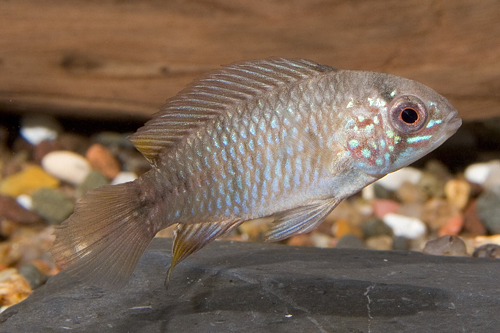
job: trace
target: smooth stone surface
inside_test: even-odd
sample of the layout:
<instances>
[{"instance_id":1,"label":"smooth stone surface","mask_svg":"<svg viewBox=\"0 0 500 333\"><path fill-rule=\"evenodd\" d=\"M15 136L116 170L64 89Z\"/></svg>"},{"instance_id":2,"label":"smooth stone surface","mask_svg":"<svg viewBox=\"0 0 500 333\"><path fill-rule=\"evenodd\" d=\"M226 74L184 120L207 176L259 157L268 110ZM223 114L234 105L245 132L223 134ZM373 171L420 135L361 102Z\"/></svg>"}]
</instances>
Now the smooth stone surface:
<instances>
[{"instance_id":1,"label":"smooth stone surface","mask_svg":"<svg viewBox=\"0 0 500 333\"><path fill-rule=\"evenodd\" d=\"M123 171L119 173L118 173L116 177L111 181L111 185L115 185L127 182L134 181L138 177L136 173L132 172L129 172Z\"/></svg>"},{"instance_id":2,"label":"smooth stone surface","mask_svg":"<svg viewBox=\"0 0 500 333\"><path fill-rule=\"evenodd\" d=\"M33 204L33 210L50 224L59 224L65 220L66 218L70 216L74 209L74 205L73 200L61 191L53 189L41 189L32 195Z\"/></svg>"},{"instance_id":3,"label":"smooth stone surface","mask_svg":"<svg viewBox=\"0 0 500 333\"><path fill-rule=\"evenodd\" d=\"M98 171L94 170L93 170L88 173L88 174L84 181L78 187L78 193L80 197L84 195L87 191L109 184L109 182L108 178Z\"/></svg>"},{"instance_id":4,"label":"smooth stone surface","mask_svg":"<svg viewBox=\"0 0 500 333\"><path fill-rule=\"evenodd\" d=\"M429 256L414 252L378 251L347 249L325 249L264 244L221 241L211 244L176 267L168 291L162 286L170 257L171 240L155 239L138 266L130 283L122 290L115 292L104 291L99 288L72 283L65 284L60 276L49 279L46 285L39 288L25 301L8 309L0 315L0 332L195 332L478 332L496 332L500 324L500 291L498 284L500 266L496 260L484 258Z\"/></svg>"},{"instance_id":5,"label":"smooth stone surface","mask_svg":"<svg viewBox=\"0 0 500 333\"><path fill-rule=\"evenodd\" d=\"M489 177L491 172L500 169L500 160L494 160L489 162L483 163L475 163L469 166L465 170L464 175L467 180L472 183L483 185Z\"/></svg>"},{"instance_id":6,"label":"smooth stone surface","mask_svg":"<svg viewBox=\"0 0 500 333\"><path fill-rule=\"evenodd\" d=\"M403 215L388 213L383 218L384 223L388 225L392 229L395 236L404 237L410 239L416 239L424 235L426 231L426 227L424 223L420 220L416 218L408 217Z\"/></svg>"},{"instance_id":7,"label":"smooth stone surface","mask_svg":"<svg viewBox=\"0 0 500 333\"><path fill-rule=\"evenodd\" d=\"M492 234L500 234L500 194L493 192L484 192L478 197L477 202L477 212L480 219L483 223L488 231Z\"/></svg>"},{"instance_id":8,"label":"smooth stone surface","mask_svg":"<svg viewBox=\"0 0 500 333\"><path fill-rule=\"evenodd\" d=\"M47 277L43 274L40 271L35 265L30 264L26 264L19 269L19 274L25 277L28 282L30 286L33 290L39 287L45 283L47 279Z\"/></svg>"},{"instance_id":9,"label":"smooth stone surface","mask_svg":"<svg viewBox=\"0 0 500 333\"><path fill-rule=\"evenodd\" d=\"M384 177L376 181L376 184L380 185L389 190L392 191L399 189L404 182L409 182L413 184L417 184L422 176L422 171L415 168L409 167L405 167L387 175Z\"/></svg>"},{"instance_id":10,"label":"smooth stone surface","mask_svg":"<svg viewBox=\"0 0 500 333\"><path fill-rule=\"evenodd\" d=\"M54 178L37 165L28 165L21 171L4 178L0 183L0 194L10 195L8 196L16 197L22 194L31 194L35 191L41 188L54 188L58 187L60 183L58 179Z\"/></svg>"},{"instance_id":11,"label":"smooth stone surface","mask_svg":"<svg viewBox=\"0 0 500 333\"><path fill-rule=\"evenodd\" d=\"M58 179L68 182L74 185L79 185L84 181L91 169L90 163L81 155L68 151L54 151L44 156L42 160L42 165L43 169Z\"/></svg>"},{"instance_id":12,"label":"smooth stone surface","mask_svg":"<svg viewBox=\"0 0 500 333\"><path fill-rule=\"evenodd\" d=\"M56 139L58 135L62 130L62 128L58 121L53 117L46 115L35 115L31 116L26 116L22 118L21 123L20 133L22 137L32 145L37 145L43 141L48 140L52 140Z\"/></svg>"},{"instance_id":13,"label":"smooth stone surface","mask_svg":"<svg viewBox=\"0 0 500 333\"><path fill-rule=\"evenodd\" d=\"M466 244L460 237L451 235L446 235L427 242L424 247L423 253L432 255L451 256L466 256L467 254Z\"/></svg>"}]
</instances>

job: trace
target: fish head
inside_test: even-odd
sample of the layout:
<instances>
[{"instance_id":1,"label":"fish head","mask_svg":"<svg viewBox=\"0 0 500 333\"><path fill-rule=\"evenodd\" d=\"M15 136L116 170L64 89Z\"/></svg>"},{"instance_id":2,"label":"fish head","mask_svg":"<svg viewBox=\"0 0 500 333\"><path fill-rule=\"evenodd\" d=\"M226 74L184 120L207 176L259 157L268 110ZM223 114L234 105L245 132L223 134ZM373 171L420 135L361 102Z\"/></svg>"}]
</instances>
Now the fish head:
<instances>
[{"instance_id":1,"label":"fish head","mask_svg":"<svg viewBox=\"0 0 500 333\"><path fill-rule=\"evenodd\" d=\"M355 166L370 175L378 178L412 163L437 148L458 130L462 122L457 111L446 98L424 85L414 81L392 75L368 72L362 72L356 75L364 75L363 86L360 94L361 98L355 103L351 103L352 112L346 112L349 116L345 125L346 129L345 146L349 153L353 157Z\"/></svg>"}]
</instances>

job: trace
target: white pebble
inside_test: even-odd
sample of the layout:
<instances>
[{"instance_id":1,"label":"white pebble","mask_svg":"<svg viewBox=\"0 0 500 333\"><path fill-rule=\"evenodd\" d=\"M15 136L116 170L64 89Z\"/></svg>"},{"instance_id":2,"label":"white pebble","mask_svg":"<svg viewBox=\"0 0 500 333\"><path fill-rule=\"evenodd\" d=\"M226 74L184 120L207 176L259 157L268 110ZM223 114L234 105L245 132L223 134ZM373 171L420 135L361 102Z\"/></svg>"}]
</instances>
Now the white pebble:
<instances>
[{"instance_id":1,"label":"white pebble","mask_svg":"<svg viewBox=\"0 0 500 333\"><path fill-rule=\"evenodd\" d=\"M417 184L420 180L422 176L422 172L420 170L410 167L406 167L389 174L375 182L388 190L393 191L399 189L404 182L409 182L413 184Z\"/></svg>"},{"instance_id":2,"label":"white pebble","mask_svg":"<svg viewBox=\"0 0 500 333\"><path fill-rule=\"evenodd\" d=\"M111 181L111 185L115 185L123 183L132 181L138 178L138 176L133 172L119 172L115 178Z\"/></svg>"},{"instance_id":3,"label":"white pebble","mask_svg":"<svg viewBox=\"0 0 500 333\"><path fill-rule=\"evenodd\" d=\"M492 172L498 172L500 169L500 160L495 160L485 163L476 163L471 165L467 167L464 174L466 179L470 182L476 184L483 185L486 181Z\"/></svg>"},{"instance_id":4,"label":"white pebble","mask_svg":"<svg viewBox=\"0 0 500 333\"><path fill-rule=\"evenodd\" d=\"M22 195L17 196L16 200L19 205L28 210L32 210L32 197L28 195L24 194L20 194Z\"/></svg>"},{"instance_id":5,"label":"white pebble","mask_svg":"<svg viewBox=\"0 0 500 333\"><path fill-rule=\"evenodd\" d=\"M424 223L420 219L409 217L402 215L392 213L388 213L382 218L385 224L392 228L395 236L403 237L410 239L416 239L422 236L426 233L426 227Z\"/></svg>"},{"instance_id":6,"label":"white pebble","mask_svg":"<svg viewBox=\"0 0 500 333\"><path fill-rule=\"evenodd\" d=\"M367 201L371 201L375 199L376 198L375 193L375 188L373 184L374 183L372 183L362 189L362 198Z\"/></svg>"},{"instance_id":7,"label":"white pebble","mask_svg":"<svg viewBox=\"0 0 500 333\"><path fill-rule=\"evenodd\" d=\"M58 135L61 131L61 126L58 121L54 118L46 115L37 115L35 116L28 116L24 117L21 121L21 125L20 132L21 136L32 145L36 145L43 141L48 140L52 140L56 139Z\"/></svg>"},{"instance_id":8,"label":"white pebble","mask_svg":"<svg viewBox=\"0 0 500 333\"><path fill-rule=\"evenodd\" d=\"M44 156L41 162L43 169L50 174L59 179L75 185L79 185L84 181L91 169L90 163L81 155L68 151L53 151Z\"/></svg>"}]
</instances>

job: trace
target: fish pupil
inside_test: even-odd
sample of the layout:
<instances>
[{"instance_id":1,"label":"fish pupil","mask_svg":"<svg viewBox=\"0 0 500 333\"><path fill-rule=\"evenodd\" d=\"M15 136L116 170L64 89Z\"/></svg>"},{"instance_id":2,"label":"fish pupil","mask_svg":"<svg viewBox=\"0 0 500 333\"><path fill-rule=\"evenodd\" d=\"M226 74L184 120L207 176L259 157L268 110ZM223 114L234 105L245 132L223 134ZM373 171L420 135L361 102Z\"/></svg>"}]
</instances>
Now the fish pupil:
<instances>
[{"instance_id":1,"label":"fish pupil","mask_svg":"<svg viewBox=\"0 0 500 333\"><path fill-rule=\"evenodd\" d=\"M400 116L403 121L408 124L413 124L418 121L419 116L417 112L414 109L410 108L406 108L402 110Z\"/></svg>"}]
</instances>

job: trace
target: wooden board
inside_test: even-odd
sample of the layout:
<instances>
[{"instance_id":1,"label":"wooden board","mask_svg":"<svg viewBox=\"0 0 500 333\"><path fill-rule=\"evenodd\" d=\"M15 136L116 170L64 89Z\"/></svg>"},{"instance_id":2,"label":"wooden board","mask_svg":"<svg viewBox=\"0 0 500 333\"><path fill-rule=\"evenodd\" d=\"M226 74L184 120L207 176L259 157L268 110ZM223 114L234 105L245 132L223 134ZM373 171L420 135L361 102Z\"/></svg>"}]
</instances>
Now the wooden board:
<instances>
[{"instance_id":1,"label":"wooden board","mask_svg":"<svg viewBox=\"0 0 500 333\"><path fill-rule=\"evenodd\" d=\"M458 0L426 1L418 0L350 1L300 0L282 1L254 0L250 1L208 0L185 1L135 0L124 1L44 0L0 1L0 110L46 111L88 116L145 117L156 111L165 99L173 95L198 75L219 65L245 59L265 58L270 56L303 57L341 68L381 71L404 76L425 83L449 98L465 119L500 116L500 2L496 0Z\"/></svg>"}]
</instances>

